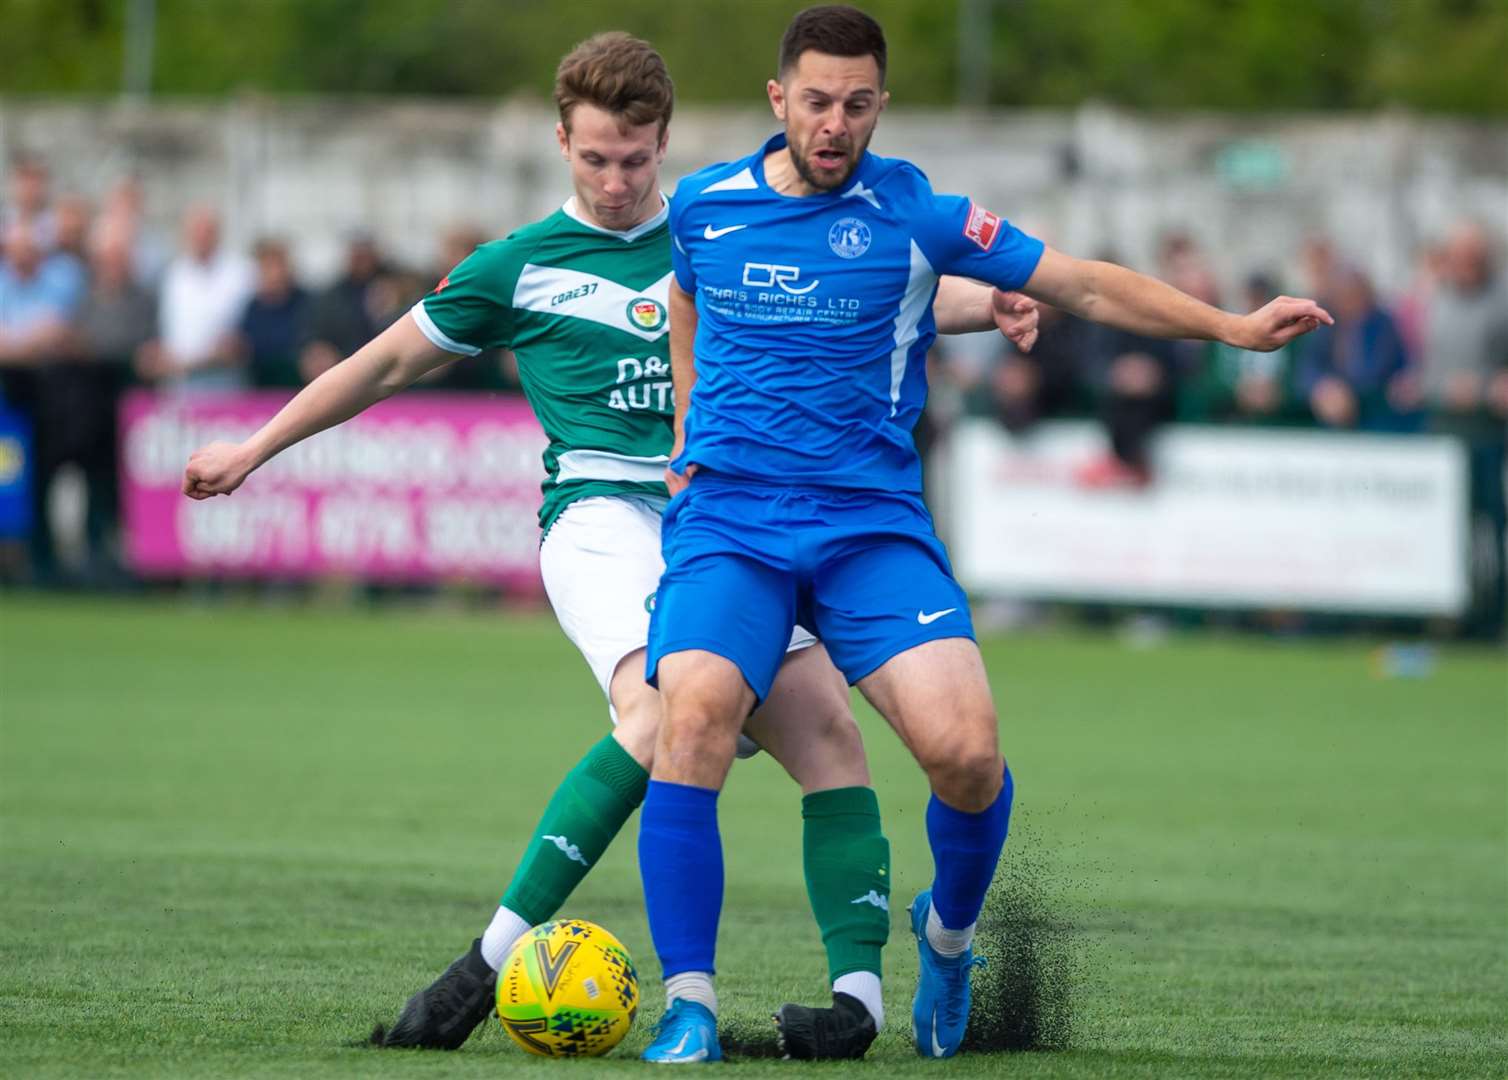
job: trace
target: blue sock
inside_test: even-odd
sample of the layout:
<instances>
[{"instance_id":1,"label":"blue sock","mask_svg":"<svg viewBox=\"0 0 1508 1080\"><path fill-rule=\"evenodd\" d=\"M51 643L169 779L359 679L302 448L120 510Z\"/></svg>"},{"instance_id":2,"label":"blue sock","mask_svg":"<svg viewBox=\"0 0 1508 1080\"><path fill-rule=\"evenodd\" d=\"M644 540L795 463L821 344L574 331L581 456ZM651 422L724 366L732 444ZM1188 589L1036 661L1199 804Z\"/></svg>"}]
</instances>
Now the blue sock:
<instances>
[{"instance_id":1,"label":"blue sock","mask_svg":"<svg viewBox=\"0 0 1508 1080\"><path fill-rule=\"evenodd\" d=\"M1013 797L1013 780L1008 766L1004 769L1002 789L992 805L979 813L969 813L947 806L934 795L929 802L926 813L927 834L934 859L935 871L931 902L943 926L949 929L963 929L977 922L1006 838Z\"/></svg>"},{"instance_id":2,"label":"blue sock","mask_svg":"<svg viewBox=\"0 0 1508 1080\"><path fill-rule=\"evenodd\" d=\"M716 939L724 886L724 866L716 810L718 791L651 779L642 807L638 849L647 914L653 942L666 978L688 971L713 972Z\"/></svg>"}]
</instances>

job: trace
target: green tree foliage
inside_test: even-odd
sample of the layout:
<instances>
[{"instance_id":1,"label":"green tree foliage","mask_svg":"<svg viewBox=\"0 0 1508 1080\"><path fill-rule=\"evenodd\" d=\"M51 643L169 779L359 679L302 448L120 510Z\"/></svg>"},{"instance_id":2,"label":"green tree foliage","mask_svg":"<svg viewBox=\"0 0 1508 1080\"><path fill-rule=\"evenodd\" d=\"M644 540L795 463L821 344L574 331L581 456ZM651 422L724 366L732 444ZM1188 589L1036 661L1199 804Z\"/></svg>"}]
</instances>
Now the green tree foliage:
<instances>
[{"instance_id":1,"label":"green tree foliage","mask_svg":"<svg viewBox=\"0 0 1508 1080\"><path fill-rule=\"evenodd\" d=\"M1508 114L1508 0L861 0L885 24L893 52L891 86L899 103L951 105L957 97L960 4L976 3L987 14L989 99L1001 105L1070 105L1094 99L1141 108L1300 109L1362 108L1393 104L1460 113ZM772 68L778 37L798 0L169 0L157 0L153 92L171 95L217 95L242 91L351 94L548 96L554 63L573 43L599 29L624 28L657 42L668 59L683 101L754 103ZM0 0L0 92L101 94L119 89L128 0Z\"/></svg>"},{"instance_id":2,"label":"green tree foliage","mask_svg":"<svg viewBox=\"0 0 1508 1080\"><path fill-rule=\"evenodd\" d=\"M109 93L120 88L122 73L122 19L117 4L96 0L0 0L0 93L20 91L33 92Z\"/></svg>"}]
</instances>

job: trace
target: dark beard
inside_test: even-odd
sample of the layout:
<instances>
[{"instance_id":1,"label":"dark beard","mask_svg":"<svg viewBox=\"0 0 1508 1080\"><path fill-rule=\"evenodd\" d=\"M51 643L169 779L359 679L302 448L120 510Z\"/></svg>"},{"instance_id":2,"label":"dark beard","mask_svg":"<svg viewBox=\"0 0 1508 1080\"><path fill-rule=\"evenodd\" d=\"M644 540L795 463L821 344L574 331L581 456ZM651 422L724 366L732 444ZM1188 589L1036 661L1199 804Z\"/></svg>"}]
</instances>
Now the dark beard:
<instances>
[{"instance_id":1,"label":"dark beard","mask_svg":"<svg viewBox=\"0 0 1508 1080\"><path fill-rule=\"evenodd\" d=\"M830 191L842 186L856 170L858 162L857 158L850 158L847 169L835 179L819 176L811 170L803 156L793 152L790 155L793 166L801 179L811 187L819 191Z\"/></svg>"}]
</instances>

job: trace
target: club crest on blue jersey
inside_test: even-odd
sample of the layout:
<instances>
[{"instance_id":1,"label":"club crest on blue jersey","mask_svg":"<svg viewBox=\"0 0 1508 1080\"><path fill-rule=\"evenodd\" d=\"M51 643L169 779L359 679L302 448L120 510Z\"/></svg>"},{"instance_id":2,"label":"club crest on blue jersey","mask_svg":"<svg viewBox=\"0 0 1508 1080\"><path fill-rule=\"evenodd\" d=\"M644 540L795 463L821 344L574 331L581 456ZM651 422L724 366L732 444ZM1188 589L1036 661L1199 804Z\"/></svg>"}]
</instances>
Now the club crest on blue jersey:
<instances>
[{"instance_id":1,"label":"club crest on blue jersey","mask_svg":"<svg viewBox=\"0 0 1508 1080\"><path fill-rule=\"evenodd\" d=\"M645 296L638 296L629 302L626 309L628 317L633 324L646 331L652 331L660 328L666 323L667 315L665 307L655 299Z\"/></svg>"},{"instance_id":2,"label":"club crest on blue jersey","mask_svg":"<svg viewBox=\"0 0 1508 1080\"><path fill-rule=\"evenodd\" d=\"M871 247L872 237L870 228L863 220L852 217L845 217L834 223L828 234L828 243L834 253L845 259L853 259L862 255Z\"/></svg>"}]
</instances>

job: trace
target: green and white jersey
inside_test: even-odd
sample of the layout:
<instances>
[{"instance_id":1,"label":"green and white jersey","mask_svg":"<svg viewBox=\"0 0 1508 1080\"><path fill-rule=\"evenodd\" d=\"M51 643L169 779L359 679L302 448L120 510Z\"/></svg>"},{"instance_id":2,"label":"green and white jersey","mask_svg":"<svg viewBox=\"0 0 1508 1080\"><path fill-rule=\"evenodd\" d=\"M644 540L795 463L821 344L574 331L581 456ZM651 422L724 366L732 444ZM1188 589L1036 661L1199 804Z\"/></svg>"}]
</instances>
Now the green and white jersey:
<instances>
[{"instance_id":1,"label":"green and white jersey","mask_svg":"<svg viewBox=\"0 0 1508 1080\"><path fill-rule=\"evenodd\" d=\"M657 216L626 232L612 232L586 223L576 214L574 197L560 210L501 239L480 246L411 310L420 329L435 346L467 356L494 347L511 348L517 357L523 389L548 438L540 524L546 531L565 507L578 499L601 495L668 496L662 476L674 438L667 307L671 270L666 207Z\"/></svg>"}]
</instances>

